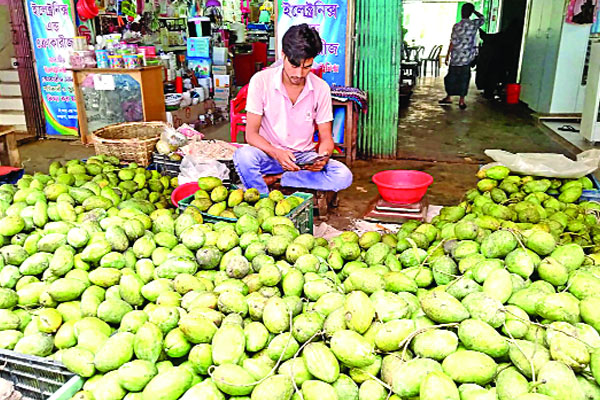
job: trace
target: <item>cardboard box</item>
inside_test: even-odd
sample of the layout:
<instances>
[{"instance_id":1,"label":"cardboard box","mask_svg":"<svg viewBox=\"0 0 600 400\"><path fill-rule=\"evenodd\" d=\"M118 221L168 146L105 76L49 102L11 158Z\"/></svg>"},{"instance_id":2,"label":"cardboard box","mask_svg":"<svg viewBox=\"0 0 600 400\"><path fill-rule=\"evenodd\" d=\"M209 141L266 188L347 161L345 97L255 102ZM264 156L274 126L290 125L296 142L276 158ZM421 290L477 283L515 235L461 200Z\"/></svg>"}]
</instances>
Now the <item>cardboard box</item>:
<instances>
[{"instance_id":1,"label":"cardboard box","mask_svg":"<svg viewBox=\"0 0 600 400\"><path fill-rule=\"evenodd\" d=\"M201 76L210 76L211 72L211 58L204 58L188 57L187 62L188 68L194 72L196 76L200 77Z\"/></svg>"},{"instance_id":2,"label":"cardboard box","mask_svg":"<svg viewBox=\"0 0 600 400\"><path fill-rule=\"evenodd\" d=\"M231 94L230 89L219 88L215 88L214 95L215 101L216 99L223 100L229 100Z\"/></svg>"},{"instance_id":3,"label":"cardboard box","mask_svg":"<svg viewBox=\"0 0 600 400\"><path fill-rule=\"evenodd\" d=\"M225 65L216 65L214 66L213 67L213 74L220 75L229 75L231 74L231 70L229 66Z\"/></svg>"},{"instance_id":4,"label":"cardboard box","mask_svg":"<svg viewBox=\"0 0 600 400\"><path fill-rule=\"evenodd\" d=\"M228 60L228 48L224 47L213 47L213 63L216 65L226 65Z\"/></svg>"},{"instance_id":5,"label":"cardboard box","mask_svg":"<svg viewBox=\"0 0 600 400\"><path fill-rule=\"evenodd\" d=\"M176 111L167 112L167 118L172 124L174 128L177 128L185 123L192 125L198 121L200 115L204 115L208 113L208 111L214 112L216 107L215 102L211 100L207 100L194 105L182 108Z\"/></svg>"},{"instance_id":6,"label":"cardboard box","mask_svg":"<svg viewBox=\"0 0 600 400\"><path fill-rule=\"evenodd\" d=\"M187 56L191 57L210 58L210 37L191 37L187 39Z\"/></svg>"},{"instance_id":7,"label":"cardboard box","mask_svg":"<svg viewBox=\"0 0 600 400\"><path fill-rule=\"evenodd\" d=\"M222 96L226 95L229 97L231 93L231 89L229 88L219 87L215 87L214 92L215 94L222 95Z\"/></svg>"},{"instance_id":8,"label":"cardboard box","mask_svg":"<svg viewBox=\"0 0 600 400\"><path fill-rule=\"evenodd\" d=\"M230 99L213 99L215 103L216 106L228 106L230 101L228 100Z\"/></svg>"},{"instance_id":9,"label":"cardboard box","mask_svg":"<svg viewBox=\"0 0 600 400\"><path fill-rule=\"evenodd\" d=\"M213 86L216 88L229 88L231 85L232 80L232 76L230 75L223 75L213 74Z\"/></svg>"}]
</instances>

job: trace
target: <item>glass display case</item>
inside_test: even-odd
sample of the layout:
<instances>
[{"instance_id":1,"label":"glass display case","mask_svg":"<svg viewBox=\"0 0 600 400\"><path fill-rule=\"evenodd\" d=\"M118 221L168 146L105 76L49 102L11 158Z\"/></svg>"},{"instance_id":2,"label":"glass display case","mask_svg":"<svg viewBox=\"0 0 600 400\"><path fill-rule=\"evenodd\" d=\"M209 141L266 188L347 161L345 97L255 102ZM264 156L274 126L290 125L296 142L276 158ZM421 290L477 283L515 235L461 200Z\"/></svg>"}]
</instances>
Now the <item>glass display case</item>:
<instances>
[{"instance_id":1,"label":"glass display case","mask_svg":"<svg viewBox=\"0 0 600 400\"><path fill-rule=\"evenodd\" d=\"M165 121L166 119L161 66L132 69L73 69L74 81L82 143L89 143L89 134L108 125L126 122L153 121Z\"/></svg>"}]
</instances>

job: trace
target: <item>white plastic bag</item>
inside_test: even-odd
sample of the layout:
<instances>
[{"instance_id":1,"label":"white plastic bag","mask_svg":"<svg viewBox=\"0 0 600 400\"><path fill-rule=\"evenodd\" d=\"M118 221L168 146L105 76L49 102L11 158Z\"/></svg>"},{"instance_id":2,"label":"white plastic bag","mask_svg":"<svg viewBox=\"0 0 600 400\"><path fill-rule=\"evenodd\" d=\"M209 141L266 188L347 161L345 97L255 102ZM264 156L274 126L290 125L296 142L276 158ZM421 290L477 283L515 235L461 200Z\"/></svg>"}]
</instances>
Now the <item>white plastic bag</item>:
<instances>
[{"instance_id":1,"label":"white plastic bag","mask_svg":"<svg viewBox=\"0 0 600 400\"><path fill-rule=\"evenodd\" d=\"M171 127L167 127L161 134L161 140L165 142L170 146L176 149L186 145L188 141L187 137L182 133L176 130Z\"/></svg>"},{"instance_id":2,"label":"white plastic bag","mask_svg":"<svg viewBox=\"0 0 600 400\"><path fill-rule=\"evenodd\" d=\"M215 160L187 156L183 158L180 168L180 173L178 177L178 181L180 185L186 183L197 181L200 177L209 177L207 176L217 177L223 180L227 180L229 177L229 170L225 164Z\"/></svg>"},{"instance_id":3,"label":"white plastic bag","mask_svg":"<svg viewBox=\"0 0 600 400\"><path fill-rule=\"evenodd\" d=\"M494 149L495 150L485 150L485 154L498 163L505 166L514 172L526 175L561 178L572 178L576 179L592 173L597 170L600 162L600 150L594 149L585 151L577 155L576 161L570 159L561 154L547 153L520 153L514 154L506 151Z\"/></svg>"}]
</instances>

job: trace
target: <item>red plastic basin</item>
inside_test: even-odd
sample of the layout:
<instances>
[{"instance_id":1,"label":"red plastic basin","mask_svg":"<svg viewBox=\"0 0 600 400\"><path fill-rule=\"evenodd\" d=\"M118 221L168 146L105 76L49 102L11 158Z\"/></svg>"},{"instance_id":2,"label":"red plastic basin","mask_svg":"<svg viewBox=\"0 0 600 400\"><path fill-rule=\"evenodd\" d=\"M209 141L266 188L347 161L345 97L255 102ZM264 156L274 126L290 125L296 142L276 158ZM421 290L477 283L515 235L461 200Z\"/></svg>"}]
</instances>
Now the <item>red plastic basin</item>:
<instances>
[{"instance_id":1,"label":"red plastic basin","mask_svg":"<svg viewBox=\"0 0 600 400\"><path fill-rule=\"evenodd\" d=\"M178 207L178 202L183 199L192 195L199 190L198 182L191 182L178 186L172 193L171 198L172 204L176 207Z\"/></svg>"},{"instance_id":2,"label":"red plastic basin","mask_svg":"<svg viewBox=\"0 0 600 400\"><path fill-rule=\"evenodd\" d=\"M395 203L410 204L419 202L423 198L426 193L428 188L433 182L433 177L426 173L414 170L387 170L375 174L372 179L377 186L380 194L384 200Z\"/></svg>"}]
</instances>

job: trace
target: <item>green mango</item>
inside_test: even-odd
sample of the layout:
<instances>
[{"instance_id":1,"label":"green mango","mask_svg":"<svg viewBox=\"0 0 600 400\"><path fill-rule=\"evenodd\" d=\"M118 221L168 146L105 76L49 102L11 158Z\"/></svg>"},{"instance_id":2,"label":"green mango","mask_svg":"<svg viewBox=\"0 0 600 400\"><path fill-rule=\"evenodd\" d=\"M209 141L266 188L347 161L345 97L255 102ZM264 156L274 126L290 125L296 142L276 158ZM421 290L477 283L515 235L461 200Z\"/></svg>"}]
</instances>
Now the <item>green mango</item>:
<instances>
[{"instance_id":1,"label":"green mango","mask_svg":"<svg viewBox=\"0 0 600 400\"><path fill-rule=\"evenodd\" d=\"M94 354L90 351L83 348L75 347L63 350L61 358L62 363L71 371L85 378L90 377L95 374L94 358Z\"/></svg>"},{"instance_id":2,"label":"green mango","mask_svg":"<svg viewBox=\"0 0 600 400\"><path fill-rule=\"evenodd\" d=\"M149 322L141 326L135 334L134 343L134 351L137 358L155 363L158 359L163 348L163 334L159 327Z\"/></svg>"},{"instance_id":3,"label":"green mango","mask_svg":"<svg viewBox=\"0 0 600 400\"><path fill-rule=\"evenodd\" d=\"M22 338L17 342L15 346L14 351L20 353L42 357L49 356L52 352L54 346L54 342L51 336L47 334L41 333L34 333L36 334L27 335Z\"/></svg>"},{"instance_id":4,"label":"green mango","mask_svg":"<svg viewBox=\"0 0 600 400\"><path fill-rule=\"evenodd\" d=\"M173 367L158 373L155 377L153 377L145 387L142 393L143 399L148 400L175 400L179 398L191 387L194 375L185 368L179 367ZM216 374L216 369L214 373Z\"/></svg>"},{"instance_id":5,"label":"green mango","mask_svg":"<svg viewBox=\"0 0 600 400\"><path fill-rule=\"evenodd\" d=\"M158 371L154 363L144 360L134 360L124 364L118 369L119 383L126 391L137 392L142 391L145 387L158 373Z\"/></svg>"},{"instance_id":6,"label":"green mango","mask_svg":"<svg viewBox=\"0 0 600 400\"><path fill-rule=\"evenodd\" d=\"M118 369L120 367L131 359L133 355L134 335L128 332L117 332L107 340L95 355L94 360L94 364L97 370L101 372L106 372Z\"/></svg>"}]
</instances>

